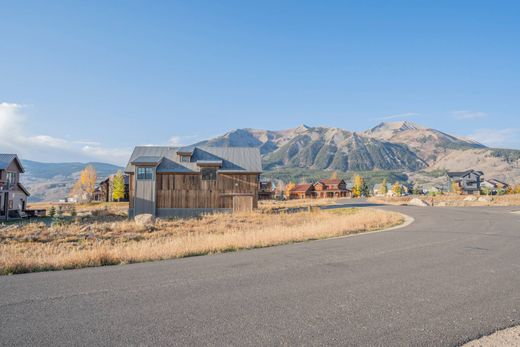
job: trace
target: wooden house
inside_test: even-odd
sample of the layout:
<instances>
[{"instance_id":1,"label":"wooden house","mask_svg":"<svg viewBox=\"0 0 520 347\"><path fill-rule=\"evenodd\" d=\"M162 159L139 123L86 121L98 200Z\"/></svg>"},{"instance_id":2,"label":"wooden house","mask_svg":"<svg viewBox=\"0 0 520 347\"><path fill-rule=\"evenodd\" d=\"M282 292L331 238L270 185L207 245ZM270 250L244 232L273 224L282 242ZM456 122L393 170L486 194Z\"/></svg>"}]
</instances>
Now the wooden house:
<instances>
[{"instance_id":1,"label":"wooden house","mask_svg":"<svg viewBox=\"0 0 520 347\"><path fill-rule=\"evenodd\" d=\"M479 194L481 189L481 183L483 180L483 172L474 170L469 170L461 172L447 172L448 183L448 187L452 192L453 188L453 184L456 184L464 194Z\"/></svg>"},{"instance_id":2,"label":"wooden house","mask_svg":"<svg viewBox=\"0 0 520 347\"><path fill-rule=\"evenodd\" d=\"M352 191L348 189L346 182L342 179L323 179L314 184L315 197L320 198L329 198L352 197Z\"/></svg>"},{"instance_id":3,"label":"wooden house","mask_svg":"<svg viewBox=\"0 0 520 347\"><path fill-rule=\"evenodd\" d=\"M314 185L312 184L298 184L290 190L290 194L289 198L292 199L300 199L311 198L315 197L315 192Z\"/></svg>"},{"instance_id":4,"label":"wooden house","mask_svg":"<svg viewBox=\"0 0 520 347\"><path fill-rule=\"evenodd\" d=\"M258 199L261 200L270 200L274 198L274 192L273 185L271 181L261 181L259 184Z\"/></svg>"},{"instance_id":5,"label":"wooden house","mask_svg":"<svg viewBox=\"0 0 520 347\"><path fill-rule=\"evenodd\" d=\"M16 154L0 154L0 220L7 220L10 218L17 218L24 217L25 215L27 200L30 194L20 182L20 174L24 173L24 169L21 162Z\"/></svg>"},{"instance_id":6,"label":"wooden house","mask_svg":"<svg viewBox=\"0 0 520 347\"><path fill-rule=\"evenodd\" d=\"M176 217L191 216L220 211L249 211L257 207L259 182L259 176L262 171L261 159L259 150L255 148L227 148L205 147L175 148L167 147L148 146L135 148L124 172L129 175L129 216L134 216L140 214L151 214L158 217Z\"/></svg>"}]
</instances>

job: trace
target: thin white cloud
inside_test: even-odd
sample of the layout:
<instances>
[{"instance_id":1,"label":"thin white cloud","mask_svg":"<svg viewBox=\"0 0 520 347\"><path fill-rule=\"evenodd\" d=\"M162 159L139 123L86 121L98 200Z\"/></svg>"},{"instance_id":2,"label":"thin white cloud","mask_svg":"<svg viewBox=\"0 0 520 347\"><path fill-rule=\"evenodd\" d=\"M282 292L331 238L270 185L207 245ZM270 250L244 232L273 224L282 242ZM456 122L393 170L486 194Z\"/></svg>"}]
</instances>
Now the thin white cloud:
<instances>
[{"instance_id":1,"label":"thin white cloud","mask_svg":"<svg viewBox=\"0 0 520 347\"><path fill-rule=\"evenodd\" d=\"M23 113L24 105L12 103L6 103L0 103L0 152L8 152L17 153L23 158L42 161L104 161L123 165L129 158L131 150L122 148L105 148L96 142L90 141L78 141L65 139L52 136L45 134L30 134L28 127L29 123L26 115Z\"/></svg>"},{"instance_id":2,"label":"thin white cloud","mask_svg":"<svg viewBox=\"0 0 520 347\"><path fill-rule=\"evenodd\" d=\"M174 135L169 139L168 144L169 145L175 147L190 145L196 142L200 138L196 135Z\"/></svg>"},{"instance_id":3,"label":"thin white cloud","mask_svg":"<svg viewBox=\"0 0 520 347\"><path fill-rule=\"evenodd\" d=\"M477 130L472 134L468 136L470 138L488 146L493 147L512 147L517 148L520 144L520 129L514 128L505 128L503 129L481 129Z\"/></svg>"},{"instance_id":4,"label":"thin white cloud","mask_svg":"<svg viewBox=\"0 0 520 347\"><path fill-rule=\"evenodd\" d=\"M387 120L400 119L414 117L420 116L420 114L418 113L408 112L410 113L405 113L399 114L389 115L381 117L375 118L377 120L383 121Z\"/></svg>"},{"instance_id":5,"label":"thin white cloud","mask_svg":"<svg viewBox=\"0 0 520 347\"><path fill-rule=\"evenodd\" d=\"M488 114L484 112L472 111L464 110L460 110L458 111L453 111L451 112L453 116L457 119L462 120L475 119L484 118L488 116Z\"/></svg>"}]
</instances>

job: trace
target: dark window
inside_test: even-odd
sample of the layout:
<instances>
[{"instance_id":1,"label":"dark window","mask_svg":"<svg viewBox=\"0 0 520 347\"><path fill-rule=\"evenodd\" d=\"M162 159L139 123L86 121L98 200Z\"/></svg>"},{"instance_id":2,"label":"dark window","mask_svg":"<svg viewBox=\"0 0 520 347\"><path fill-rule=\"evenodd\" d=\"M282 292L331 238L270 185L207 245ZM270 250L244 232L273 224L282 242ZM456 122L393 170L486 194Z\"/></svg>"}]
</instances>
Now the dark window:
<instances>
[{"instance_id":1,"label":"dark window","mask_svg":"<svg viewBox=\"0 0 520 347\"><path fill-rule=\"evenodd\" d=\"M216 169L210 168L202 168L201 170L202 180L216 180Z\"/></svg>"},{"instance_id":2,"label":"dark window","mask_svg":"<svg viewBox=\"0 0 520 347\"><path fill-rule=\"evenodd\" d=\"M8 188L11 188L16 182L16 173L11 172L7 172L6 179L6 184Z\"/></svg>"},{"instance_id":3,"label":"dark window","mask_svg":"<svg viewBox=\"0 0 520 347\"><path fill-rule=\"evenodd\" d=\"M153 168L149 167L138 167L137 170L137 179L140 180L152 180L153 178Z\"/></svg>"},{"instance_id":4,"label":"dark window","mask_svg":"<svg viewBox=\"0 0 520 347\"><path fill-rule=\"evenodd\" d=\"M180 161L183 162L190 162L190 156L188 155L181 155L180 157Z\"/></svg>"}]
</instances>

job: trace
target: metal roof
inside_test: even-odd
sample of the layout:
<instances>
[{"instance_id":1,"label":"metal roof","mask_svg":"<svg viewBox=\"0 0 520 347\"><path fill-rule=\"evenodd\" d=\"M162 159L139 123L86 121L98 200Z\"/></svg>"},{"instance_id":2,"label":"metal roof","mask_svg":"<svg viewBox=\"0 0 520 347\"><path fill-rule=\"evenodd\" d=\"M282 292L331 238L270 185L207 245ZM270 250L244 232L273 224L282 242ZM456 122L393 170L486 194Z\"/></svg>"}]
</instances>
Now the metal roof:
<instances>
[{"instance_id":1,"label":"metal roof","mask_svg":"<svg viewBox=\"0 0 520 347\"><path fill-rule=\"evenodd\" d=\"M470 170L469 170L461 172L447 172L448 177L452 178L463 177L471 173L474 173L480 176L484 175L482 171L477 171L472 169Z\"/></svg>"},{"instance_id":2,"label":"metal roof","mask_svg":"<svg viewBox=\"0 0 520 347\"><path fill-rule=\"evenodd\" d=\"M150 156L142 155L144 156L140 156L131 161L132 164L152 164L157 165L162 161L163 157L159 156Z\"/></svg>"},{"instance_id":3,"label":"metal roof","mask_svg":"<svg viewBox=\"0 0 520 347\"><path fill-rule=\"evenodd\" d=\"M194 147L190 162L180 162L177 154L178 148L174 147L150 146L139 146L134 149L128 164L125 169L125 172L130 173L134 172L134 162L141 157L160 157L162 160L157 167L157 172L176 172L181 173L200 172L200 166L196 163L213 163L222 162L219 172L235 172L258 173L262 173L262 168L260 152L257 148L231 147Z\"/></svg>"},{"instance_id":4,"label":"metal roof","mask_svg":"<svg viewBox=\"0 0 520 347\"><path fill-rule=\"evenodd\" d=\"M27 196L29 197L30 195L29 191L19 182L17 184L18 186L26 195Z\"/></svg>"},{"instance_id":5,"label":"metal roof","mask_svg":"<svg viewBox=\"0 0 520 347\"><path fill-rule=\"evenodd\" d=\"M311 184L298 184L293 189L292 188L290 192L305 192L312 188L314 186Z\"/></svg>"},{"instance_id":6,"label":"metal roof","mask_svg":"<svg viewBox=\"0 0 520 347\"><path fill-rule=\"evenodd\" d=\"M16 154L6 154L0 153L0 170L5 169L10 165L13 160L16 160L20 168L22 173L25 172L21 162Z\"/></svg>"}]
</instances>

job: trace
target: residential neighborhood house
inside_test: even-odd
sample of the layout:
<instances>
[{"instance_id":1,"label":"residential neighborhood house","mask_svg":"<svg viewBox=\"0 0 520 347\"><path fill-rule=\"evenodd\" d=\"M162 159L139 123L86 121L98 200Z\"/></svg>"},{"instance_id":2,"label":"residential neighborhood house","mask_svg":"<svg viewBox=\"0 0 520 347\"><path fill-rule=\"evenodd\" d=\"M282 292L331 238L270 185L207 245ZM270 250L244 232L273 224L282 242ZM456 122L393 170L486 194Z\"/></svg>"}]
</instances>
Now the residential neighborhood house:
<instances>
[{"instance_id":1,"label":"residential neighborhood house","mask_svg":"<svg viewBox=\"0 0 520 347\"><path fill-rule=\"evenodd\" d=\"M502 192L506 192L510 187L507 183L500 181L496 179L488 179L490 180L485 180L481 182L481 187L482 189L487 188L490 194L497 194L502 191Z\"/></svg>"},{"instance_id":2,"label":"residential neighborhood house","mask_svg":"<svg viewBox=\"0 0 520 347\"><path fill-rule=\"evenodd\" d=\"M129 175L129 216L133 217L140 214L151 214L158 217L192 216L217 211L249 211L257 207L259 183L259 177L262 171L261 159L259 150L255 148L232 148L198 147L181 148L150 146L135 148L124 172Z\"/></svg>"},{"instance_id":3,"label":"residential neighborhood house","mask_svg":"<svg viewBox=\"0 0 520 347\"><path fill-rule=\"evenodd\" d=\"M261 181L259 184L258 199L261 200L269 200L274 198L275 191L274 191L272 182L270 181Z\"/></svg>"},{"instance_id":4,"label":"residential neighborhood house","mask_svg":"<svg viewBox=\"0 0 520 347\"><path fill-rule=\"evenodd\" d=\"M331 178L333 179L323 179L319 181L314 184L314 196L317 198L329 198L352 197L352 191L348 189L346 182L342 179L337 179Z\"/></svg>"},{"instance_id":5,"label":"residential neighborhood house","mask_svg":"<svg viewBox=\"0 0 520 347\"><path fill-rule=\"evenodd\" d=\"M289 195L289 199L298 199L313 198L315 193L315 189L313 184L309 184L306 183L302 184L298 184L296 185L290 190Z\"/></svg>"},{"instance_id":6,"label":"residential neighborhood house","mask_svg":"<svg viewBox=\"0 0 520 347\"><path fill-rule=\"evenodd\" d=\"M20 160L16 154L0 154L0 220L6 220L10 218L17 218L24 217L25 215L27 200L30 194L20 182L20 174L24 173L24 169Z\"/></svg>"},{"instance_id":7,"label":"residential neighborhood house","mask_svg":"<svg viewBox=\"0 0 520 347\"><path fill-rule=\"evenodd\" d=\"M481 184L484 175L482 171L479 171L471 169L466 171L460 172L448 172L447 175L448 181L448 185L449 189L453 192L453 186L454 184L459 188L462 193L467 194L479 194L481 189Z\"/></svg>"}]
</instances>

